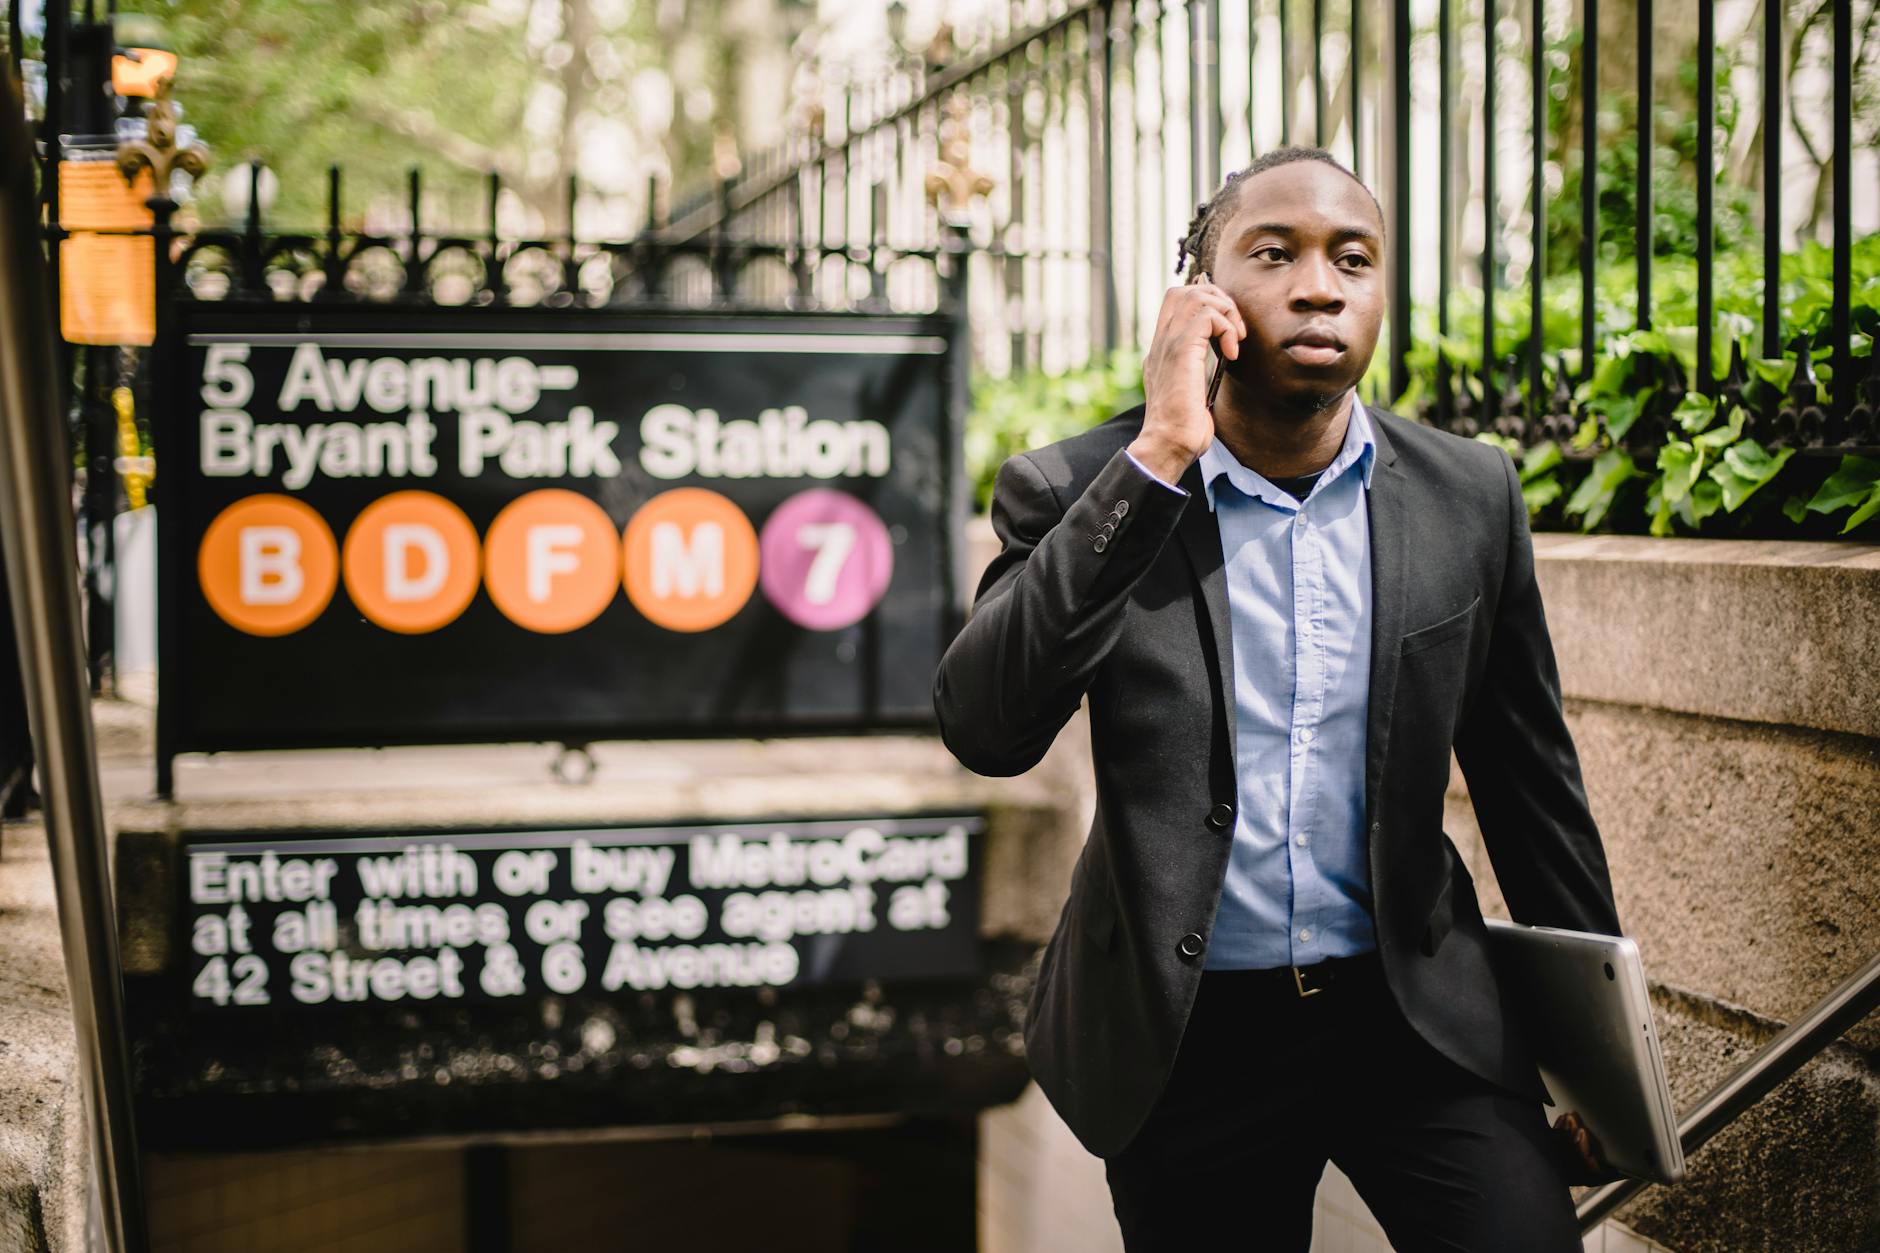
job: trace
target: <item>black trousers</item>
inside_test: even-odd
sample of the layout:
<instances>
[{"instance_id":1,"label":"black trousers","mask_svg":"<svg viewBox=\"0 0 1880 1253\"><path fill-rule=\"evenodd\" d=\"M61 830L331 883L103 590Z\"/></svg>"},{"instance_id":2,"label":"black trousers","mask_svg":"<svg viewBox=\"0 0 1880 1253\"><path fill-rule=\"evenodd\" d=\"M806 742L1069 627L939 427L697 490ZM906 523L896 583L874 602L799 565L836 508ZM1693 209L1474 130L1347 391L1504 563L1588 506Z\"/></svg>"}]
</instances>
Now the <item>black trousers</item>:
<instances>
[{"instance_id":1,"label":"black trousers","mask_svg":"<svg viewBox=\"0 0 1880 1253\"><path fill-rule=\"evenodd\" d=\"M1563 1167L1564 1150L1539 1107L1469 1073L1423 1041L1400 1015L1373 954L1346 967L1324 992L1301 999L1291 981L1266 972L1206 971L1167 1086L1141 1132L1119 1153L1104 1160L1114 1205L1129 1253L1174 1250L1307 1252L1316 1189L1328 1159L1348 1176L1399 1253L1435 1250L1481 1253L1578 1253L1583 1248Z\"/></svg>"}]
</instances>

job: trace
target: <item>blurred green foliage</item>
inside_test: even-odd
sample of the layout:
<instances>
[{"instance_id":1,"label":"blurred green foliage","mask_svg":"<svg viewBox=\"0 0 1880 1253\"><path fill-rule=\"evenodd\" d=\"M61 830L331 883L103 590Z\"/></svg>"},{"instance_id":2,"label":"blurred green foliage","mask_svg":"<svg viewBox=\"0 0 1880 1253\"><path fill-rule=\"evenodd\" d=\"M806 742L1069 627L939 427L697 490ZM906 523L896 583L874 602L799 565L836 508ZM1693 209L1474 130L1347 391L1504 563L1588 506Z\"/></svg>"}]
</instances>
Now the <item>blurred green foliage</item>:
<instances>
[{"instance_id":1,"label":"blurred green foliage","mask_svg":"<svg viewBox=\"0 0 1880 1253\"><path fill-rule=\"evenodd\" d=\"M1010 455L1057 441L1088 428L1142 402L1141 357L1132 350L1120 350L1108 359L1055 375L1039 370L1018 371L1008 377L977 376L972 383L970 410L965 433L965 461L979 511L987 507L998 468Z\"/></svg>"}]
</instances>

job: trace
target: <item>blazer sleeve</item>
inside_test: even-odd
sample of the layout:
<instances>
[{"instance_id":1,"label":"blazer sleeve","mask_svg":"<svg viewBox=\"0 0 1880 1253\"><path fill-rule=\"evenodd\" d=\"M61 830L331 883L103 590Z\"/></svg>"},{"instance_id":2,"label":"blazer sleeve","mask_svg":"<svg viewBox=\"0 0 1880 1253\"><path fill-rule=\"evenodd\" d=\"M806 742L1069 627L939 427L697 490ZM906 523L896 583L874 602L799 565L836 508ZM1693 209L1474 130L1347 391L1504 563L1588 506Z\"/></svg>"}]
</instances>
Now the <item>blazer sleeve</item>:
<instances>
[{"instance_id":1,"label":"blazer sleeve","mask_svg":"<svg viewBox=\"0 0 1880 1253\"><path fill-rule=\"evenodd\" d=\"M1512 459L1499 458L1507 479L1509 520L1505 571L1479 691L1453 742L1496 877L1514 920L1612 935L1621 931L1602 842L1586 800L1578 758L1564 718L1558 673L1538 587L1527 512Z\"/></svg>"},{"instance_id":2,"label":"blazer sleeve","mask_svg":"<svg viewBox=\"0 0 1880 1253\"><path fill-rule=\"evenodd\" d=\"M1035 766L1080 704L1098 668L1119 636L1129 593L1171 535L1190 496L1145 473L1121 449L1066 507L1030 453L1008 458L996 476L989 517L1002 549L983 574L971 616L942 658L934 679L934 702L944 744L968 768L985 775L1015 775Z\"/></svg>"}]
</instances>

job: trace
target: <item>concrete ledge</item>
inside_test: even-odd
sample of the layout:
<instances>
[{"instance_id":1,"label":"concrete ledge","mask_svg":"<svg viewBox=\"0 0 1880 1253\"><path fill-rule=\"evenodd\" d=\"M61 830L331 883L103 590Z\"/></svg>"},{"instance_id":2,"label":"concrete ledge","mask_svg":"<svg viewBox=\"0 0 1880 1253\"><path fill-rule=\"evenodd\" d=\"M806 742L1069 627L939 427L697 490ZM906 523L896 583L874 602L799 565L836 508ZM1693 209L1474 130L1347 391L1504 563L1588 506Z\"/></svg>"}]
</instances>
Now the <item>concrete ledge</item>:
<instances>
[{"instance_id":1,"label":"concrete ledge","mask_svg":"<svg viewBox=\"0 0 1880 1253\"><path fill-rule=\"evenodd\" d=\"M84 1249L89 1159L72 1020L45 832L35 823L8 823L0 837L0 1248L31 1253L79 1253Z\"/></svg>"},{"instance_id":2,"label":"concrete ledge","mask_svg":"<svg viewBox=\"0 0 1880 1253\"><path fill-rule=\"evenodd\" d=\"M1880 622L1880 545L1742 541L1544 534L1533 537L1539 579L1565 691L1571 697L1879 737Z\"/></svg>"}]
</instances>

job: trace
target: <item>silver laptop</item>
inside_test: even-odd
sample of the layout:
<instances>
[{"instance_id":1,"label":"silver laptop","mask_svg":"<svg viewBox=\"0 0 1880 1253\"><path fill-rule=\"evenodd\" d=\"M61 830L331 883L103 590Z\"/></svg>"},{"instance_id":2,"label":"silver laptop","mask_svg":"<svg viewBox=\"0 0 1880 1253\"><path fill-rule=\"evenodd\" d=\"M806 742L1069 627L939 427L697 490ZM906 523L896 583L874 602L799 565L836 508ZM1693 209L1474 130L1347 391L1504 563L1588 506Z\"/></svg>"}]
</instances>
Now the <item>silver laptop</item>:
<instances>
[{"instance_id":1,"label":"silver laptop","mask_svg":"<svg viewBox=\"0 0 1880 1253\"><path fill-rule=\"evenodd\" d=\"M1505 994L1523 1017L1524 1030L1552 1100L1549 1123L1565 1112L1577 1112L1596 1142L1602 1161L1628 1176L1671 1184L1684 1178L1685 1165L1642 968L1634 941L1625 937L1523 925L1488 918L1489 949Z\"/></svg>"}]
</instances>

